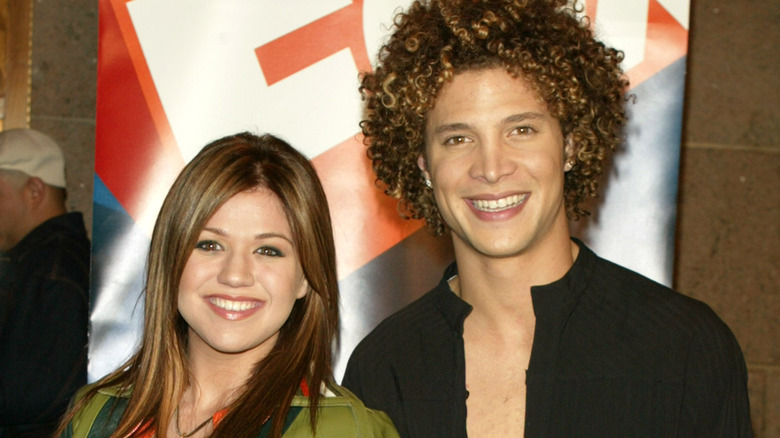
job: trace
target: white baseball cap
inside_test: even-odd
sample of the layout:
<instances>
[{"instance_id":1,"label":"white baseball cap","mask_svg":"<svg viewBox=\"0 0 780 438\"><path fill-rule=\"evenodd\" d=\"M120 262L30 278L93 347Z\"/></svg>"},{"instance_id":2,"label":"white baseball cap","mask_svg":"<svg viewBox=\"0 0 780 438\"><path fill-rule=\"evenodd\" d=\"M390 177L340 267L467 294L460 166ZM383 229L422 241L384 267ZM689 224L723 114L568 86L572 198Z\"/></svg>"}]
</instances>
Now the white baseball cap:
<instances>
[{"instance_id":1,"label":"white baseball cap","mask_svg":"<svg viewBox=\"0 0 780 438\"><path fill-rule=\"evenodd\" d=\"M20 171L30 176L39 178L48 185L62 188L66 188L64 156L57 142L47 135L32 129L11 129L0 132L0 169Z\"/></svg>"}]
</instances>

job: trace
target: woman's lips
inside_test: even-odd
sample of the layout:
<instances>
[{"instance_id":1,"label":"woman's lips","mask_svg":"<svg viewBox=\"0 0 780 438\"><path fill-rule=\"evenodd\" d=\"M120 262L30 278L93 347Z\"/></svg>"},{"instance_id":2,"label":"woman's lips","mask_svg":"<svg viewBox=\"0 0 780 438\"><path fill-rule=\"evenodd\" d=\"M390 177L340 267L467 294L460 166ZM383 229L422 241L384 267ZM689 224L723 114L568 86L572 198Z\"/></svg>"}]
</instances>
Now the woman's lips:
<instances>
[{"instance_id":1,"label":"woman's lips","mask_svg":"<svg viewBox=\"0 0 780 438\"><path fill-rule=\"evenodd\" d=\"M215 296L209 296L206 300L214 312L226 319L234 321L248 318L262 307L264 302L254 299L240 299Z\"/></svg>"}]
</instances>

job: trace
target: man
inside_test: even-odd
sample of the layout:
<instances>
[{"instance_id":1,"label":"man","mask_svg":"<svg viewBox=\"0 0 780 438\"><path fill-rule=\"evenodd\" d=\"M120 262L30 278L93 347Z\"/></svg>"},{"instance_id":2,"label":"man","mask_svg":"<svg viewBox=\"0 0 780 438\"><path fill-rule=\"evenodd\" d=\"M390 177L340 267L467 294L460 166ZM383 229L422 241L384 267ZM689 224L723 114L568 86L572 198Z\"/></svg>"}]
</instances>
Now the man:
<instances>
[{"instance_id":1,"label":"man","mask_svg":"<svg viewBox=\"0 0 780 438\"><path fill-rule=\"evenodd\" d=\"M361 123L377 177L410 217L424 218L436 233L450 232L456 257L437 287L378 326L352 353L343 382L370 407L388 412L403 437L741 437L751 435L744 360L733 334L707 306L598 257L580 241L570 238L568 220L587 214L579 204L596 194L596 183L608 153L619 145L627 83L619 67L622 54L595 41L586 21L580 21L565 0L432 0L415 3L395 20L397 27L380 54L376 70L362 79L367 118Z\"/></svg>"},{"instance_id":2,"label":"man","mask_svg":"<svg viewBox=\"0 0 780 438\"><path fill-rule=\"evenodd\" d=\"M49 437L75 390L86 383L86 354L88 315L89 243L81 213L66 213L65 173L63 153L53 139L37 131L26 129L14 129L0 133L0 437Z\"/></svg>"}]
</instances>

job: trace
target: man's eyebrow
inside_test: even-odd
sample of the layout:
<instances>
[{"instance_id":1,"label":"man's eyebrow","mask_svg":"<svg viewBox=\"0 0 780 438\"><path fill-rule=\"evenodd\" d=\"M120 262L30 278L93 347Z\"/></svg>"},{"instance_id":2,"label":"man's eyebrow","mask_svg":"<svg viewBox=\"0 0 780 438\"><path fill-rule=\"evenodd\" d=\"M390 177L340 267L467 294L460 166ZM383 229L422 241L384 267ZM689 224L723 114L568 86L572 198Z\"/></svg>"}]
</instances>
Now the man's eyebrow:
<instances>
[{"instance_id":1,"label":"man's eyebrow","mask_svg":"<svg viewBox=\"0 0 780 438\"><path fill-rule=\"evenodd\" d=\"M515 123L524 121L528 120L532 120L541 119L545 117L545 113L535 112L525 112L523 113L515 114L508 117L504 119L504 123Z\"/></svg>"},{"instance_id":2,"label":"man's eyebrow","mask_svg":"<svg viewBox=\"0 0 780 438\"><path fill-rule=\"evenodd\" d=\"M505 118L502 122L505 123L516 123L529 120L536 120L545 118L546 114L540 112L530 111L511 115ZM449 123L438 126L433 130L434 134L450 133L451 132L462 131L471 129L471 125L464 122L456 122L454 123Z\"/></svg>"},{"instance_id":3,"label":"man's eyebrow","mask_svg":"<svg viewBox=\"0 0 780 438\"><path fill-rule=\"evenodd\" d=\"M439 134L457 131L469 130L471 126L469 124L460 122L452 123L437 126L434 130L434 134Z\"/></svg>"}]
</instances>

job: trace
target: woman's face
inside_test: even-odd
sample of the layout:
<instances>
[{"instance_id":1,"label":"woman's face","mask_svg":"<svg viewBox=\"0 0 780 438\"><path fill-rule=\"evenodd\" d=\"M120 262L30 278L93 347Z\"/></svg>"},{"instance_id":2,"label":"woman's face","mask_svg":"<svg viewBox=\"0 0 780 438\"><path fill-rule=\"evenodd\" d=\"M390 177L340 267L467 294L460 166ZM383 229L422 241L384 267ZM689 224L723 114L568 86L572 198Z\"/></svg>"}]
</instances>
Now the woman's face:
<instances>
[{"instance_id":1,"label":"woman's face","mask_svg":"<svg viewBox=\"0 0 780 438\"><path fill-rule=\"evenodd\" d=\"M195 351L203 351L209 354L236 354L249 355L253 361L261 360L271 351L278 337L279 330L288 318L296 300L306 295L308 289L293 242L293 237L281 203L276 195L264 188L237 193L221 206L205 224L183 270L178 293L178 309L189 327L189 347L191 356Z\"/></svg>"}]
</instances>

